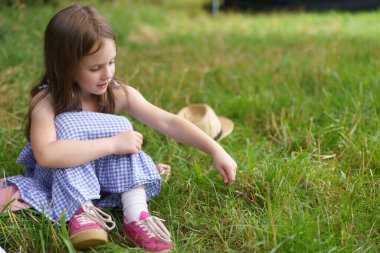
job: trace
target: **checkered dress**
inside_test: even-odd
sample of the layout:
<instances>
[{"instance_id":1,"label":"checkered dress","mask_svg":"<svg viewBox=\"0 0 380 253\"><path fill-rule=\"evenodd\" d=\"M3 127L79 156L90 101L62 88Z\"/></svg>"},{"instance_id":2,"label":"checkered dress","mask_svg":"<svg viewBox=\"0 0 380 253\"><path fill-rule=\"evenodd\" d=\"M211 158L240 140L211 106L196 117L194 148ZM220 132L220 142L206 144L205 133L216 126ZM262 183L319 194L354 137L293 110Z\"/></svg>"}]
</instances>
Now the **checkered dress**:
<instances>
[{"instance_id":1,"label":"checkered dress","mask_svg":"<svg viewBox=\"0 0 380 253\"><path fill-rule=\"evenodd\" d=\"M15 184L20 190L22 199L52 220L60 220L61 215L65 214L66 221L69 220L82 203L92 200L95 205L105 207L121 207L121 200L120 193L125 192L139 185L144 185L148 200L158 194L161 186L161 179L151 158L142 151L137 154L119 155L111 155L74 167L58 169L43 168L36 162L31 145L27 144L18 157L17 163L26 166L26 176L15 176L7 178L8 182ZM89 140L114 136L123 131L132 130L132 125L125 117L109 114L93 112L65 112L56 117L55 123L58 140Z\"/></svg>"}]
</instances>

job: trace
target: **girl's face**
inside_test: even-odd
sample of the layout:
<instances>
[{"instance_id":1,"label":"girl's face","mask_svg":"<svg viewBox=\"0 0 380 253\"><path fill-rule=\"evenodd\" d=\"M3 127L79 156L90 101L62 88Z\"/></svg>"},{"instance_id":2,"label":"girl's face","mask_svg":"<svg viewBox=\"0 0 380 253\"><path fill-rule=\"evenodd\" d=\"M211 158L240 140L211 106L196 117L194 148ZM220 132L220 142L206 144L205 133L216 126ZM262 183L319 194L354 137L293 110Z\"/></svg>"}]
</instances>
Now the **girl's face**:
<instances>
[{"instance_id":1,"label":"girl's face","mask_svg":"<svg viewBox=\"0 0 380 253\"><path fill-rule=\"evenodd\" d=\"M93 94L98 95L103 94L106 90L112 79L115 72L115 68L116 46L113 40L108 38L104 38L102 42L102 47L95 53L91 54L94 51L98 48L98 44L94 45L94 46L90 51L89 55L83 57L80 62L79 70L76 75L75 78L76 83L78 84L81 90L83 95Z\"/></svg>"}]
</instances>

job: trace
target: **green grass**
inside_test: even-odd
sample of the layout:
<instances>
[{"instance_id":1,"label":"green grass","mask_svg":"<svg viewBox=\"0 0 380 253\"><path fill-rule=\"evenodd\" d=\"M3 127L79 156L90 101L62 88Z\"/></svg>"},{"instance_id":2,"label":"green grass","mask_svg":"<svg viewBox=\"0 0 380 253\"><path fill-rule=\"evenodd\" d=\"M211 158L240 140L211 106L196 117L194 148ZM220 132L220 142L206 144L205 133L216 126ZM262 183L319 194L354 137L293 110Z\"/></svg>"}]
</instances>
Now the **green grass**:
<instances>
[{"instance_id":1,"label":"green grass","mask_svg":"<svg viewBox=\"0 0 380 253\"><path fill-rule=\"evenodd\" d=\"M171 164L173 172L169 181L163 185L160 195L150 202L150 210L164 219L173 235L177 252L380 252L380 146L379 142L380 86L380 30L378 23L380 12L358 13L270 13L260 14L220 13L216 18L202 8L207 1L117 1L91 1L113 26L119 38L119 48L116 74L140 90L148 100L169 111L176 112L189 103L208 103L220 114L231 118L235 124L234 133L220 142L239 164L236 184L230 187L224 186L222 180L213 168L209 157L195 149L181 145L134 121L135 128L142 132L148 141L145 150L154 160ZM51 16L65 4L56 6L4 7L0 10L0 171L7 176L23 173L24 168L14 163L25 142L21 127L29 99L29 89L42 73L41 44L44 29ZM0 214L0 246L11 252L70 252L66 227L59 227L32 209L15 213L5 212ZM110 233L110 243L87 252L110 252L139 251L128 247L121 237L121 212L112 210L112 214L119 226Z\"/></svg>"}]
</instances>

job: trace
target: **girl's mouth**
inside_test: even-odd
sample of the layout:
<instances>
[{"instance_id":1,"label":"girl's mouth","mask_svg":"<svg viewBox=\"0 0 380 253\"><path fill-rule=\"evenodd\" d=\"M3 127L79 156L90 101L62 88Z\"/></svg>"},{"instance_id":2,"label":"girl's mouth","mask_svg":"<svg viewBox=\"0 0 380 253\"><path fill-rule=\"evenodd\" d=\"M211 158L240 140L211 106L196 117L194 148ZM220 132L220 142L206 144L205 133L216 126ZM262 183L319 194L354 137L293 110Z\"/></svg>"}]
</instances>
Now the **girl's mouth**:
<instances>
[{"instance_id":1,"label":"girl's mouth","mask_svg":"<svg viewBox=\"0 0 380 253\"><path fill-rule=\"evenodd\" d=\"M104 83L96 86L99 87L101 89L106 89L108 85L108 83Z\"/></svg>"}]
</instances>

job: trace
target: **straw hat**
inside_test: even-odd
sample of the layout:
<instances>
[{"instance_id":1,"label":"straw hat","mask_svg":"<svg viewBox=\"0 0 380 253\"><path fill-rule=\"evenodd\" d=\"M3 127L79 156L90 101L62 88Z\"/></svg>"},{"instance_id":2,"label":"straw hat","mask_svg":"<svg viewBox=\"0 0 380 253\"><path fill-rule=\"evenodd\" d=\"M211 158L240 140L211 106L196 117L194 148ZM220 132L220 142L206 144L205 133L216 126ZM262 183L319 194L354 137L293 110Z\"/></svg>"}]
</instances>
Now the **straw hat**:
<instances>
[{"instance_id":1,"label":"straw hat","mask_svg":"<svg viewBox=\"0 0 380 253\"><path fill-rule=\"evenodd\" d=\"M205 104L191 104L184 108L179 111L178 115L188 120L198 127L215 140L218 141L222 139L231 133L233 129L233 123L230 119L223 117L217 116L213 109L209 106Z\"/></svg>"}]
</instances>

